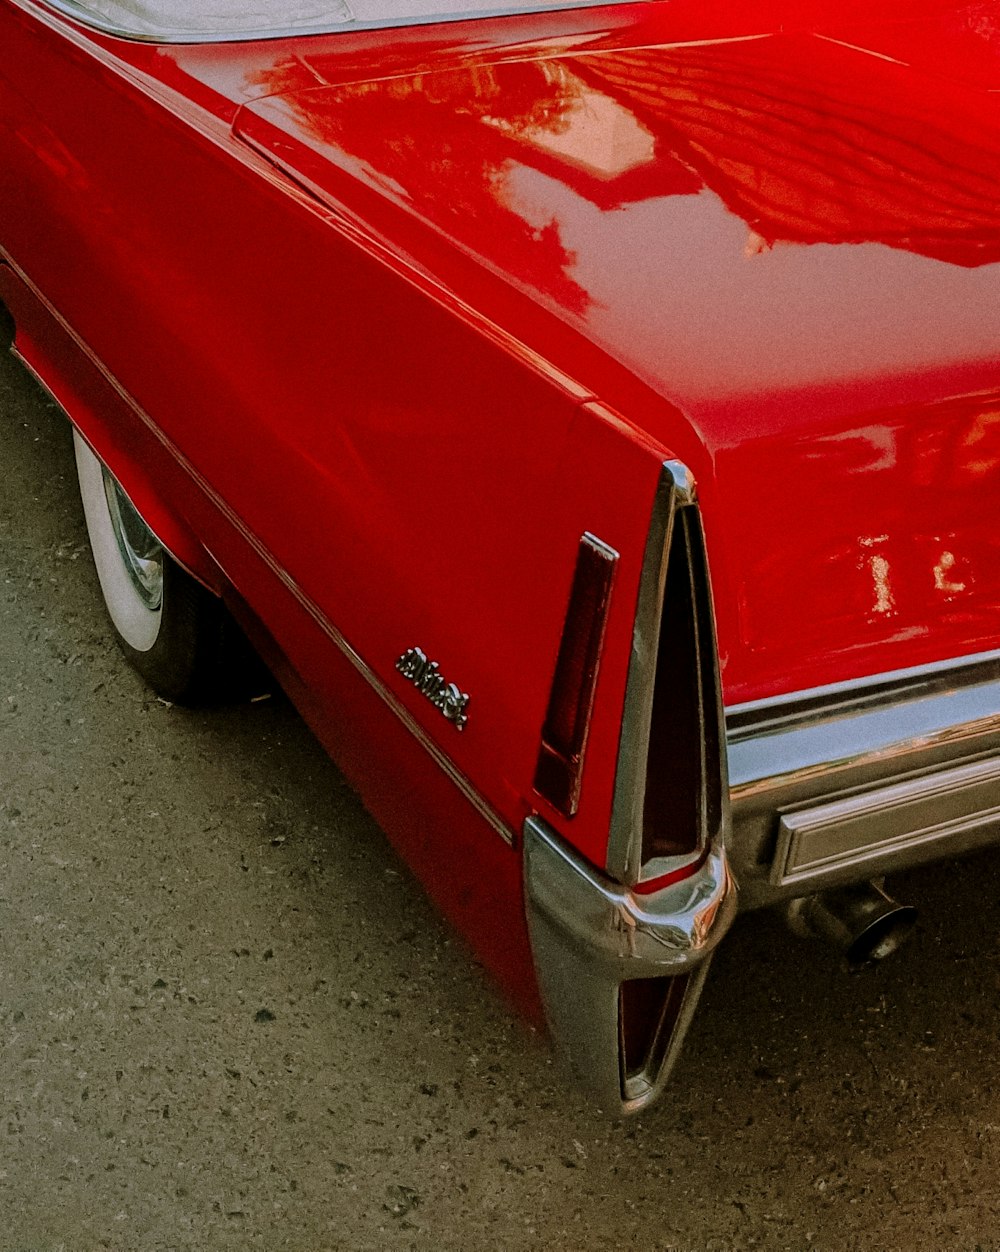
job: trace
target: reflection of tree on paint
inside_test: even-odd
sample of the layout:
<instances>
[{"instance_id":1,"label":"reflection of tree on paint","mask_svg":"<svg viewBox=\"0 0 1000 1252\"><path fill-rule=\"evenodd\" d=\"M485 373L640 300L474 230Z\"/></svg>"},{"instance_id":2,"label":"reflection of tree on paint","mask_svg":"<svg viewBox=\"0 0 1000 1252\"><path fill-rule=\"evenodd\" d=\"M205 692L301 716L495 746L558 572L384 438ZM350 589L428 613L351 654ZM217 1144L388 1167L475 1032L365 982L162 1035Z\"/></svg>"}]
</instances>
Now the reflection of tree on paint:
<instances>
[{"instance_id":1,"label":"reflection of tree on paint","mask_svg":"<svg viewBox=\"0 0 1000 1252\"><path fill-rule=\"evenodd\" d=\"M576 256L563 245L557 198L535 180L531 209L515 193L529 167L606 214L642 202L711 190L749 227L748 254L782 243L829 244L875 242L969 268L1000 260L1000 111L985 91L899 63L852 47L808 33L780 35L600 52L415 73L401 65L375 82L329 83L313 62L287 62L266 72L261 85L284 99L304 133L460 245L488 256L508 273L576 315L586 315L590 297L572 275ZM670 20L666 5L659 29L665 36Z\"/></svg>"},{"instance_id":2,"label":"reflection of tree on paint","mask_svg":"<svg viewBox=\"0 0 1000 1252\"><path fill-rule=\"evenodd\" d=\"M967 267L1000 261L1000 111L983 92L927 78L905 66L810 36L770 38L696 47L623 51L578 60L573 68L591 87L608 92L659 137L658 159L671 155L699 177L754 232L748 247L763 249L779 241L803 243L877 242Z\"/></svg>"},{"instance_id":3,"label":"reflection of tree on paint","mask_svg":"<svg viewBox=\"0 0 1000 1252\"><path fill-rule=\"evenodd\" d=\"M312 136L360 161L372 179L461 243L468 236L467 222L475 222L475 234L492 238L509 271L576 313L586 312L588 294L568 275L576 257L562 245L558 221L530 222L518 211L508 179L519 158L518 133L539 128L557 135L574 100L574 82L556 62L484 66L299 92L288 99L301 124ZM270 92L282 91L280 71L271 71L266 84Z\"/></svg>"}]
</instances>

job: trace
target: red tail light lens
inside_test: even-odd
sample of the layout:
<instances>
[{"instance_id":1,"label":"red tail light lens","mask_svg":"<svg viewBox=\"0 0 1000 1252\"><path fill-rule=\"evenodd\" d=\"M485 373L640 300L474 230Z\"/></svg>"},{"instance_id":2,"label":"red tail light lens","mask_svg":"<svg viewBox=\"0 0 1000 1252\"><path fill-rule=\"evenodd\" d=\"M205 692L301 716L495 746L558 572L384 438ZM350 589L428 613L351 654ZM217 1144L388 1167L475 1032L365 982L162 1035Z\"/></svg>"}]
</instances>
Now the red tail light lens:
<instances>
[{"instance_id":1,"label":"red tail light lens","mask_svg":"<svg viewBox=\"0 0 1000 1252\"><path fill-rule=\"evenodd\" d=\"M651 893L695 871L723 835L729 811L724 720L710 580L700 512L693 479L682 462L664 461L654 499L638 591L632 650L624 703L606 860L609 875L640 893Z\"/></svg>"},{"instance_id":2,"label":"red tail light lens","mask_svg":"<svg viewBox=\"0 0 1000 1252\"><path fill-rule=\"evenodd\" d=\"M675 517L669 554L658 648L642 818L642 878L656 872L648 863L697 853L719 823L721 810L720 776L717 766L720 734L715 677L715 648L700 519L696 508L680 508Z\"/></svg>"},{"instance_id":3,"label":"red tail light lens","mask_svg":"<svg viewBox=\"0 0 1000 1252\"><path fill-rule=\"evenodd\" d=\"M619 1048L622 1094L626 1100L640 1097L656 1080L663 1066L683 1005L690 977L683 974L666 978L629 980L621 984L619 990Z\"/></svg>"},{"instance_id":4,"label":"red tail light lens","mask_svg":"<svg viewBox=\"0 0 1000 1252\"><path fill-rule=\"evenodd\" d=\"M580 542L564 627L551 688L534 782L535 790L567 816L572 816L578 807L584 757L609 606L611 590L618 553L591 534L585 534Z\"/></svg>"}]
</instances>

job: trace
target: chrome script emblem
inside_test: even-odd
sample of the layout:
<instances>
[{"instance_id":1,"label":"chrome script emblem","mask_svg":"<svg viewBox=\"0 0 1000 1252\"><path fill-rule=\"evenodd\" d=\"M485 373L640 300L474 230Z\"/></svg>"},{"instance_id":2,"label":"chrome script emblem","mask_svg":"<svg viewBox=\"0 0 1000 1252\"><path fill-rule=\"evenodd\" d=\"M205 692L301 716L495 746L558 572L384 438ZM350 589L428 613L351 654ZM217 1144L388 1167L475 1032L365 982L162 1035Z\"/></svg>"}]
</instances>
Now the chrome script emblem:
<instances>
[{"instance_id":1,"label":"chrome script emblem","mask_svg":"<svg viewBox=\"0 0 1000 1252\"><path fill-rule=\"evenodd\" d=\"M411 647L395 661L397 670L415 686L460 732L469 718L466 711L470 698L469 693L463 693L456 684L447 682L439 671L438 661L431 661L420 647Z\"/></svg>"}]
</instances>

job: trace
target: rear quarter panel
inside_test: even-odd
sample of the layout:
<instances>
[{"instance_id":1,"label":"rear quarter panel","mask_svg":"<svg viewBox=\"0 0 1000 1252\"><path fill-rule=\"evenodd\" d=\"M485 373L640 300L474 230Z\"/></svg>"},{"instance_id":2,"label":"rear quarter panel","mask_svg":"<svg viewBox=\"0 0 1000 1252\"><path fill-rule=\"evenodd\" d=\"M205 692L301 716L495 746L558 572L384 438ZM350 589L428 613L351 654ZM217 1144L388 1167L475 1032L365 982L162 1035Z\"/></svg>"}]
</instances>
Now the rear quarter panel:
<instances>
[{"instance_id":1,"label":"rear quarter panel","mask_svg":"<svg viewBox=\"0 0 1000 1252\"><path fill-rule=\"evenodd\" d=\"M364 227L317 203L231 138L228 120L136 74L107 46L82 35L69 39L10 6L2 9L3 43L11 52L2 132L4 246L10 259L132 400L134 419L157 430L164 453L185 467L183 510L234 587L288 655L311 719L371 799L392 760L362 759L342 739L364 708L335 709L334 671L346 658L409 720L499 819L492 825L514 835L538 801L530 786L579 536L589 530L621 552L579 816L570 823L546 813L595 862L603 858L639 568L659 465L668 452L590 402L589 394L482 319ZM468 725L461 734L394 670L395 659L413 644L422 647L470 697ZM448 830L440 830L440 873L447 874ZM418 776L388 780L388 787L420 788Z\"/></svg>"}]
</instances>

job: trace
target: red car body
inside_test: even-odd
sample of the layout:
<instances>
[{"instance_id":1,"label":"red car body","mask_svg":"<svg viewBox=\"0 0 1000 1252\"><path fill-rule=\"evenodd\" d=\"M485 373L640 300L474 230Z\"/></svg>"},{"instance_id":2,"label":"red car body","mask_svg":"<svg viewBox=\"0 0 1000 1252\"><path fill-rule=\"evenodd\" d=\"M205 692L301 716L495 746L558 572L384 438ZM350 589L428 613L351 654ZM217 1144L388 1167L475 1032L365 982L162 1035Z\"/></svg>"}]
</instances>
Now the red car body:
<instances>
[{"instance_id":1,"label":"red car body","mask_svg":"<svg viewBox=\"0 0 1000 1252\"><path fill-rule=\"evenodd\" d=\"M544 1008L557 1041L608 1104L632 1110L658 1094L709 961L737 906L781 903L1000 838L1000 4L638 3L240 41L131 40L33 0L0 0L0 296L15 318L15 349L49 389L178 562L227 602L430 892L529 1012Z\"/></svg>"}]
</instances>

